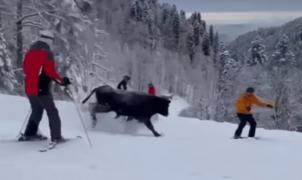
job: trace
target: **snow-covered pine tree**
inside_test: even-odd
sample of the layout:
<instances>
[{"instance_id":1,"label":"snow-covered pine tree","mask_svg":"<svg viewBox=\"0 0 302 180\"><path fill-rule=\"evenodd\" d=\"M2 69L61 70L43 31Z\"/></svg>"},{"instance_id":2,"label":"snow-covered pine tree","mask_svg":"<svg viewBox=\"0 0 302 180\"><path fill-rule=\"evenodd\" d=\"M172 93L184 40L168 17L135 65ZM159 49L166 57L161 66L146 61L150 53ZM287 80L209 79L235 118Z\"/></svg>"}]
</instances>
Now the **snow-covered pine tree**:
<instances>
[{"instance_id":1,"label":"snow-covered pine tree","mask_svg":"<svg viewBox=\"0 0 302 180\"><path fill-rule=\"evenodd\" d=\"M211 53L211 46L210 35L209 37L208 33L204 33L202 41L202 49L205 56L209 56Z\"/></svg>"},{"instance_id":2,"label":"snow-covered pine tree","mask_svg":"<svg viewBox=\"0 0 302 180\"><path fill-rule=\"evenodd\" d=\"M177 11L175 11L172 17L172 31L173 35L172 40L173 47L172 45L172 50L177 51L178 51L179 47L180 33L180 19L179 15Z\"/></svg>"},{"instance_id":3,"label":"snow-covered pine tree","mask_svg":"<svg viewBox=\"0 0 302 180\"><path fill-rule=\"evenodd\" d=\"M215 36L214 32L214 28L213 25L210 25L209 30L209 39L212 46L214 43L214 37L215 39L214 35Z\"/></svg>"},{"instance_id":4,"label":"snow-covered pine tree","mask_svg":"<svg viewBox=\"0 0 302 180\"><path fill-rule=\"evenodd\" d=\"M179 50L178 52L183 55L188 54L187 51L186 41L187 39L187 34L189 31L189 24L186 18L186 16L185 11L181 10L180 12L179 19L180 23L179 28L180 26L179 33L180 33L179 36Z\"/></svg>"},{"instance_id":5,"label":"snow-covered pine tree","mask_svg":"<svg viewBox=\"0 0 302 180\"><path fill-rule=\"evenodd\" d=\"M215 54L217 54L219 50L219 35L217 31L214 36L213 43L212 47L213 45L213 50Z\"/></svg>"},{"instance_id":6,"label":"snow-covered pine tree","mask_svg":"<svg viewBox=\"0 0 302 180\"><path fill-rule=\"evenodd\" d=\"M240 89L245 89L248 87L252 86L258 88L256 89L261 89L262 85L268 84L267 75L267 58L265 46L262 39L260 35L257 35L255 39L251 41L250 46L247 57L246 57L244 65L239 73L239 77L238 78L241 83L240 82L241 86ZM263 73L258 73L261 72Z\"/></svg>"},{"instance_id":7,"label":"snow-covered pine tree","mask_svg":"<svg viewBox=\"0 0 302 180\"><path fill-rule=\"evenodd\" d=\"M288 36L284 34L280 39L276 46L275 50L270 58L268 63L270 76L270 79L275 97L275 119L276 127L280 129L289 129L291 123L290 121L292 117L291 106L289 98L291 91L289 84L291 80L290 77L294 66L296 62L295 57L291 50L289 48L289 40Z\"/></svg>"},{"instance_id":8,"label":"snow-covered pine tree","mask_svg":"<svg viewBox=\"0 0 302 180\"><path fill-rule=\"evenodd\" d=\"M240 64L236 60L231 57L230 53L222 43L219 58L217 63L219 75L218 74L217 91L217 99L216 116L216 120L221 121L225 121L227 117L229 117L228 111L231 109L227 108L233 105L233 100L229 97L234 97L234 89L236 88L236 84L233 83L235 80L240 69Z\"/></svg>"},{"instance_id":9,"label":"snow-covered pine tree","mask_svg":"<svg viewBox=\"0 0 302 180\"><path fill-rule=\"evenodd\" d=\"M194 55L195 55L195 51L196 47L194 37L193 26L190 26L190 28L187 35L186 42L187 51L190 59L190 62L193 63Z\"/></svg>"},{"instance_id":10,"label":"snow-covered pine tree","mask_svg":"<svg viewBox=\"0 0 302 180\"><path fill-rule=\"evenodd\" d=\"M203 43L203 37L206 36L207 32L206 31L206 25L205 21L202 20L201 17L200 13L193 13L189 19L188 20L188 21L190 25L187 31L188 31L187 36L187 51L191 61L192 63L194 60L195 55L201 51L199 50L206 50L202 53L207 54L209 54L210 50L210 48L207 48L209 43L210 42L206 42L209 40L209 37L205 37L204 40L205 40Z\"/></svg>"},{"instance_id":11,"label":"snow-covered pine tree","mask_svg":"<svg viewBox=\"0 0 302 180\"><path fill-rule=\"evenodd\" d=\"M19 84L16 78L15 72L12 66L12 61L10 57L9 56L9 52L7 48L7 43L5 39L4 38L3 33L0 32L0 78L1 76L0 84L1 92L7 93L10 92L18 91Z\"/></svg>"},{"instance_id":12,"label":"snow-covered pine tree","mask_svg":"<svg viewBox=\"0 0 302 180\"><path fill-rule=\"evenodd\" d=\"M267 59L267 57L265 53L265 45L263 43L263 39L258 35L251 43L251 48L249 49L250 55L250 57L247 62L248 65L251 66L258 64L262 65L266 63Z\"/></svg>"}]
</instances>

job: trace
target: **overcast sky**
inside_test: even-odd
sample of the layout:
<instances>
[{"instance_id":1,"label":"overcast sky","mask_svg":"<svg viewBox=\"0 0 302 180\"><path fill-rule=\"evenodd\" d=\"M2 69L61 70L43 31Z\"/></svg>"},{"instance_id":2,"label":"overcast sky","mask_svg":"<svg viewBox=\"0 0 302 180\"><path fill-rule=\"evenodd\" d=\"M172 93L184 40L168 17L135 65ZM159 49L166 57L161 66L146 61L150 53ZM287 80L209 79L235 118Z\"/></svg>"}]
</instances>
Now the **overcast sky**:
<instances>
[{"instance_id":1,"label":"overcast sky","mask_svg":"<svg viewBox=\"0 0 302 180\"><path fill-rule=\"evenodd\" d=\"M243 24L241 23L250 24L258 24L261 26L279 25L287 21L293 20L298 17L302 17L302 0L158 0L161 2L166 2L177 5L178 9L182 9L189 13L195 11L199 11L207 22L211 24Z\"/></svg>"},{"instance_id":2,"label":"overcast sky","mask_svg":"<svg viewBox=\"0 0 302 180\"><path fill-rule=\"evenodd\" d=\"M200 11L207 12L212 11L216 12L223 11L223 12L228 11L232 11L230 12L237 11L302 11L302 0L158 0L162 2L167 2L178 5L178 6L187 11Z\"/></svg>"},{"instance_id":3,"label":"overcast sky","mask_svg":"<svg viewBox=\"0 0 302 180\"><path fill-rule=\"evenodd\" d=\"M171 4L175 4L178 8L186 11L188 16L193 12L197 11L201 13L202 19L206 20L207 24L213 24L215 28L223 37L223 41L228 42L232 40L238 36L252 30L256 30L257 28L262 27L278 26L302 16L302 0L157 0L160 2L166 2Z\"/></svg>"}]
</instances>

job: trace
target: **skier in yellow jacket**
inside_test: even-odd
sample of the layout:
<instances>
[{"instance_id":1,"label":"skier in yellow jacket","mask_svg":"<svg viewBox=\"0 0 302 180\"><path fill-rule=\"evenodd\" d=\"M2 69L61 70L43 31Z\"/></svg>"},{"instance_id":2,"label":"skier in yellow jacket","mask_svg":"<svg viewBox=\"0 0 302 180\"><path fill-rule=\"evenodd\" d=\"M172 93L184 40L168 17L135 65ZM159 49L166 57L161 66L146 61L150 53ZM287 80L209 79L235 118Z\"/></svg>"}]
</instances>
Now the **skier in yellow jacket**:
<instances>
[{"instance_id":1,"label":"skier in yellow jacket","mask_svg":"<svg viewBox=\"0 0 302 180\"><path fill-rule=\"evenodd\" d=\"M256 128L257 124L251 112L251 110L254 104L255 105L260 107L264 107L273 108L273 105L263 102L257 98L257 97L254 92L255 92L255 89L251 87L249 87L244 94L243 94L237 99L236 104L235 103L237 115L240 120L239 126L235 132L234 139L242 138L241 137L241 133L247 122L250 124L250 128L248 136L250 137L254 137L255 136Z\"/></svg>"}]
</instances>

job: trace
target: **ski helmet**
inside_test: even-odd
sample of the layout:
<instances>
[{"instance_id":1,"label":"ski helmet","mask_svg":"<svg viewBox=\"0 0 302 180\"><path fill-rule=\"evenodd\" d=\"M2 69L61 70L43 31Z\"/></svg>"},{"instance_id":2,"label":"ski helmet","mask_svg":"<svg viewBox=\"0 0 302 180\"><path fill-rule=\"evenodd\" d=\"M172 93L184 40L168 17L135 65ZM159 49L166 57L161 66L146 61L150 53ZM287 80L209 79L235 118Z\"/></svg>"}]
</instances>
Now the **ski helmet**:
<instances>
[{"instance_id":1,"label":"ski helmet","mask_svg":"<svg viewBox=\"0 0 302 180\"><path fill-rule=\"evenodd\" d=\"M254 93L255 91L256 90L252 87L248 87L246 90L247 93Z\"/></svg>"}]
</instances>

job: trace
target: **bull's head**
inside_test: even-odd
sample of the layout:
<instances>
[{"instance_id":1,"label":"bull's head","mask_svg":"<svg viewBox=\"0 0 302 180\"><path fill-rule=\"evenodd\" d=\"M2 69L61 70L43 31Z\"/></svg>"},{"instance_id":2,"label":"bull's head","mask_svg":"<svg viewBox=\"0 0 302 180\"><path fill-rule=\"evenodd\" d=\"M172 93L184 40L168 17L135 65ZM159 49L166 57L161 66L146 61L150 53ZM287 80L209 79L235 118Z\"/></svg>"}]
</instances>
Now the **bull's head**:
<instances>
[{"instance_id":1,"label":"bull's head","mask_svg":"<svg viewBox=\"0 0 302 180\"><path fill-rule=\"evenodd\" d=\"M165 98L160 98L160 101L158 103L158 111L159 111L158 113L164 116L168 116L169 114L169 105L171 102L171 101Z\"/></svg>"}]
</instances>

